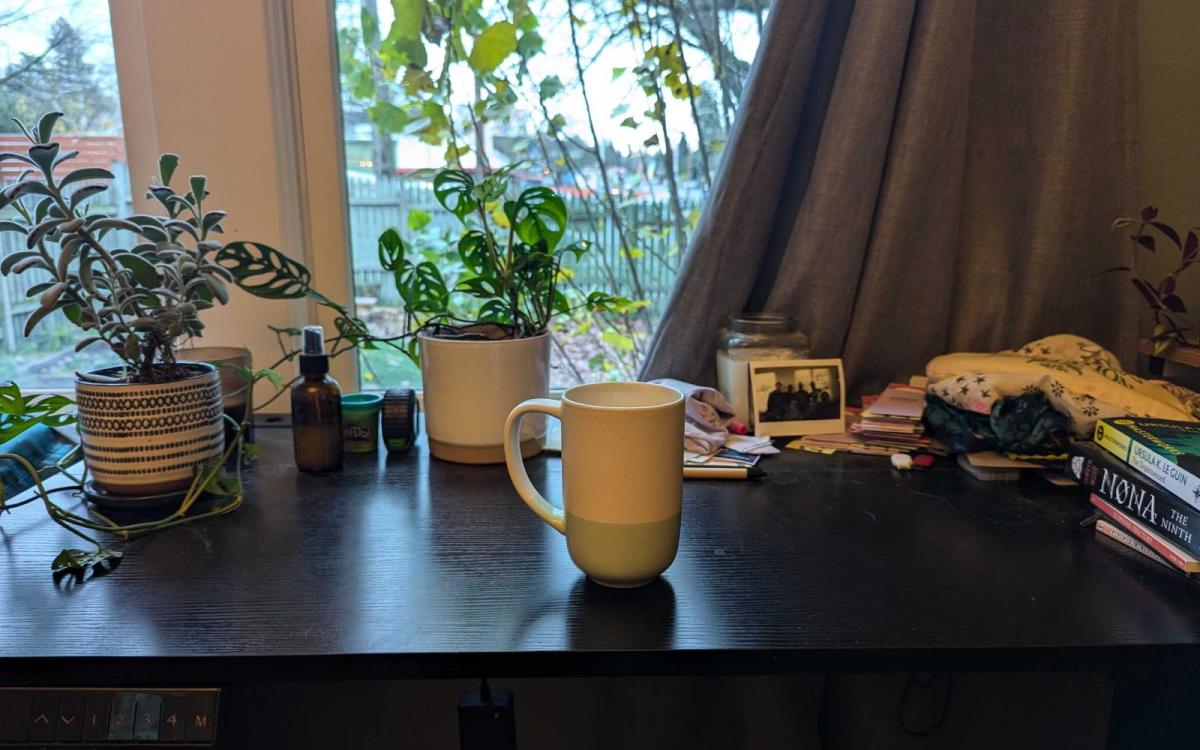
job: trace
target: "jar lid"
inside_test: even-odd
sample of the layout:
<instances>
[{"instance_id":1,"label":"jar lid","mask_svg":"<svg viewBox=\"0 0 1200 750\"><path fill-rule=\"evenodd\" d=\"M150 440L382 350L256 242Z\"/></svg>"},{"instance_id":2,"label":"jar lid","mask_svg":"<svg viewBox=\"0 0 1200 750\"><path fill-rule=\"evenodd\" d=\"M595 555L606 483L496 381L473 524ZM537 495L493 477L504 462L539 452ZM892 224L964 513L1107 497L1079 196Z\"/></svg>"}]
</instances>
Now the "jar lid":
<instances>
[{"instance_id":1,"label":"jar lid","mask_svg":"<svg viewBox=\"0 0 1200 750\"><path fill-rule=\"evenodd\" d=\"M764 332L790 330L796 327L796 318L781 313L763 312L745 312L729 316L729 322L734 330L745 332Z\"/></svg>"},{"instance_id":2,"label":"jar lid","mask_svg":"<svg viewBox=\"0 0 1200 750\"><path fill-rule=\"evenodd\" d=\"M341 400L342 409L346 411L365 411L378 410L383 399L383 395L376 393L356 393L354 394L342 395Z\"/></svg>"}]
</instances>

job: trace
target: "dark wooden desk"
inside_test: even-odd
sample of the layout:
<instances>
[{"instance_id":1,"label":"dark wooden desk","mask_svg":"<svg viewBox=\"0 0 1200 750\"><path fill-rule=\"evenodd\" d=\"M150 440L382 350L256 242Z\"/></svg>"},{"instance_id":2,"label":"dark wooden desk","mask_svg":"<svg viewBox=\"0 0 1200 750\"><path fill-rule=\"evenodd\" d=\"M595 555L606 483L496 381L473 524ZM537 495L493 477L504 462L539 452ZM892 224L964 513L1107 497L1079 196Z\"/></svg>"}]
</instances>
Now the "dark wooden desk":
<instances>
[{"instance_id":1,"label":"dark wooden desk","mask_svg":"<svg viewBox=\"0 0 1200 750\"><path fill-rule=\"evenodd\" d=\"M1017 484L982 484L949 467L900 475L878 458L787 454L770 462L765 482L687 482L680 553L661 581L637 591L613 592L588 583L567 557L564 540L520 503L502 467L465 467L430 461L422 446L404 457L351 457L340 475L299 476L290 463L290 431L259 429L264 458L252 471L247 506L228 517L134 541L115 574L77 584L52 581L48 561L71 538L30 505L0 519L0 679L9 684L175 681L202 684L237 680L559 675L934 670L1092 670L1190 659L1200 653L1200 592L1192 582L1093 540L1085 498L1035 479ZM529 461L530 474L549 498L559 497L559 459Z\"/></svg>"}]
</instances>

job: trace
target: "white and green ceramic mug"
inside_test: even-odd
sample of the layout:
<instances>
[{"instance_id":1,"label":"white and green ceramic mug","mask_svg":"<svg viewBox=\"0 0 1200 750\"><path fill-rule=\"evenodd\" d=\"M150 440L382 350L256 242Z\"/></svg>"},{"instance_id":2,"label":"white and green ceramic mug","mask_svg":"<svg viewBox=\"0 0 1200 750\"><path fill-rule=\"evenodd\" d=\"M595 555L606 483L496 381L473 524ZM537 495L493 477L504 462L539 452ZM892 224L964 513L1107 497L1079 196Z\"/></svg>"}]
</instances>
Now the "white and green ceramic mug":
<instances>
[{"instance_id":1,"label":"white and green ceramic mug","mask_svg":"<svg viewBox=\"0 0 1200 750\"><path fill-rule=\"evenodd\" d=\"M508 416L505 433L505 456L511 480L524 502L539 516L566 537L569 554L577 566L597 583L614 587L636 587L652 581L672 564L678 547L682 503L682 446L684 403L681 393L663 385L634 382L584 384L567 390L560 401L534 398L520 403ZM563 510L553 506L532 486L522 461L519 438L521 418L531 411L557 417L562 423Z\"/></svg>"}]
</instances>

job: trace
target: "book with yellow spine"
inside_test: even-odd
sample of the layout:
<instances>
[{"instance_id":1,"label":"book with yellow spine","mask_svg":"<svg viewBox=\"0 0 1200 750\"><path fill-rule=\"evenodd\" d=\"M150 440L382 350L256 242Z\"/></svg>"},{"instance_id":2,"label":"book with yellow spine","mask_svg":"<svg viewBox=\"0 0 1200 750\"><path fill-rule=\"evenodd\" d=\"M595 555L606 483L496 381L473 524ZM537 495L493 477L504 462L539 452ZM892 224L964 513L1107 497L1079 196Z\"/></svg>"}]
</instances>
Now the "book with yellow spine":
<instances>
[{"instance_id":1,"label":"book with yellow spine","mask_svg":"<svg viewBox=\"0 0 1200 750\"><path fill-rule=\"evenodd\" d=\"M1094 442L1134 469L1160 484L1171 493L1194 508L1200 509L1200 423L1146 418L1110 418L1097 421Z\"/></svg>"}]
</instances>

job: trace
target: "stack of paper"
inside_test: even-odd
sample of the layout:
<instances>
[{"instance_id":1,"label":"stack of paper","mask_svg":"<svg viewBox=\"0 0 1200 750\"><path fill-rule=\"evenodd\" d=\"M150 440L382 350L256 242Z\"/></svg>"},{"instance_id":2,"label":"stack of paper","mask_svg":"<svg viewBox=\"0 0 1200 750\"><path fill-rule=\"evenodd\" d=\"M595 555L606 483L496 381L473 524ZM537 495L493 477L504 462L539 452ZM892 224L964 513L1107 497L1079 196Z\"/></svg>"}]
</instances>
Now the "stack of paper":
<instances>
[{"instance_id":1,"label":"stack of paper","mask_svg":"<svg viewBox=\"0 0 1200 750\"><path fill-rule=\"evenodd\" d=\"M850 425L850 432L861 438L864 442L875 446L905 450L915 450L927 447L931 441L924 433L922 418L925 402L925 393L923 389L901 384L891 384L877 397L864 399L864 408L858 421Z\"/></svg>"},{"instance_id":2,"label":"stack of paper","mask_svg":"<svg viewBox=\"0 0 1200 750\"><path fill-rule=\"evenodd\" d=\"M926 436L922 419L925 401L924 388L917 386L892 383L881 395L863 398L864 408L860 410L848 407L846 411L846 430L841 433L807 435L789 442L787 448L828 454L842 452L876 455L917 452L947 455L949 451L938 441Z\"/></svg>"}]
</instances>

